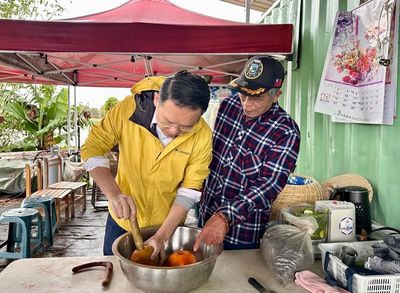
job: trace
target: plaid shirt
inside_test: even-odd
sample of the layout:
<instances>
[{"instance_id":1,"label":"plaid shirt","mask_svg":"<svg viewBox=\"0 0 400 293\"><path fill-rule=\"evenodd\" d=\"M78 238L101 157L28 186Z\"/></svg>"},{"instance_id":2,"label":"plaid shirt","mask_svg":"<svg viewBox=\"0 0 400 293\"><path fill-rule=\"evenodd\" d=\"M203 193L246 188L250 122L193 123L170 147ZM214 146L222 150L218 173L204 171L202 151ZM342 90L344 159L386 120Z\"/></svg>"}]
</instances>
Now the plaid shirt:
<instances>
[{"instance_id":1,"label":"plaid shirt","mask_svg":"<svg viewBox=\"0 0 400 293\"><path fill-rule=\"evenodd\" d=\"M289 174L294 171L299 150L300 138L300 131L295 121L275 102L267 112L255 119L246 121L238 95L235 95L224 100L220 106L215 125L213 141L213 159L210 166L210 173L205 186L200 204L200 227L204 225L214 212L221 212L226 215L232 224L225 238L225 242L231 245L254 245L258 247L268 222L271 205L286 184Z\"/></svg>"}]
</instances>

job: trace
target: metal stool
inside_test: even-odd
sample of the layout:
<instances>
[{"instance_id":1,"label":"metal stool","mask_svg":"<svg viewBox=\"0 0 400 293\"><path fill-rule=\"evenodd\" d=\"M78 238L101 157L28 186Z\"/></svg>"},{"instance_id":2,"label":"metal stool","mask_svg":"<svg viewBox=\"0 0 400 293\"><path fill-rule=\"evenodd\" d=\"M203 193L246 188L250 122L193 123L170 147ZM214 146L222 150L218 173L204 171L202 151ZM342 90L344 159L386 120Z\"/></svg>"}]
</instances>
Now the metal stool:
<instances>
[{"instance_id":1,"label":"metal stool","mask_svg":"<svg viewBox=\"0 0 400 293\"><path fill-rule=\"evenodd\" d=\"M57 221L56 208L56 204L54 198L50 196L36 197L32 196L24 199L21 205L21 208L34 208L38 209L39 208L44 210L44 218L43 220L45 229L44 230L44 240L45 238L48 246L53 246L53 237L55 232L58 228Z\"/></svg>"},{"instance_id":2,"label":"metal stool","mask_svg":"<svg viewBox=\"0 0 400 293\"><path fill-rule=\"evenodd\" d=\"M92 191L91 198L91 203L93 207L94 207L96 211L108 211L108 201L106 197L102 192L99 186L98 186L94 180L93 181Z\"/></svg>"},{"instance_id":3,"label":"metal stool","mask_svg":"<svg viewBox=\"0 0 400 293\"><path fill-rule=\"evenodd\" d=\"M0 252L0 258L18 259L19 258L29 258L40 249L44 252L43 239L43 235L42 218L40 214L36 209L28 208L17 208L9 210L2 213L0 217L0 223L9 223L8 239L0 244L0 249L6 245L8 246L5 252ZM35 225L37 228L36 237L32 237L32 229ZM17 250L19 245L19 251Z\"/></svg>"}]
</instances>

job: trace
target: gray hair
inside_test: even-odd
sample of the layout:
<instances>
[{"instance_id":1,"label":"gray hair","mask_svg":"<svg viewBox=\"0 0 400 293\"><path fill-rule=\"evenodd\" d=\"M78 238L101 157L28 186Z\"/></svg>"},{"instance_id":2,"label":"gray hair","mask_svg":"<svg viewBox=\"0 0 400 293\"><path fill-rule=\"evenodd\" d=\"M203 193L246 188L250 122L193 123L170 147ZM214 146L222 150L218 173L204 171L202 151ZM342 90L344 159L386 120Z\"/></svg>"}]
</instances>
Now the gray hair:
<instances>
[{"instance_id":1,"label":"gray hair","mask_svg":"<svg viewBox=\"0 0 400 293\"><path fill-rule=\"evenodd\" d=\"M273 88L267 91L267 92L271 97L275 97L278 92L280 89L278 88Z\"/></svg>"}]
</instances>

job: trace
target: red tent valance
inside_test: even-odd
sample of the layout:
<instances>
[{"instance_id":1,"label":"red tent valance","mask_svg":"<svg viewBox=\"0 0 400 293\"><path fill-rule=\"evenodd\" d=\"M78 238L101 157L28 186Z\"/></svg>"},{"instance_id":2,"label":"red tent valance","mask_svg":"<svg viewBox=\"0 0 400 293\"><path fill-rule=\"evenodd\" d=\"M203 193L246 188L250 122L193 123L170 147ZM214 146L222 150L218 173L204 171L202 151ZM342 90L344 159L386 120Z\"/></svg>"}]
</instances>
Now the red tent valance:
<instances>
[{"instance_id":1,"label":"red tent valance","mask_svg":"<svg viewBox=\"0 0 400 293\"><path fill-rule=\"evenodd\" d=\"M87 86L128 87L145 75L157 74L168 75L180 69L185 69L201 74L213 75L215 83L225 83L240 72L247 57L251 55L278 54L290 54L292 49L292 25L245 24L213 18L183 9L165 0L132 0L114 9L100 13L62 21L38 21L0 20L0 81L15 82L35 82L55 84L66 84Z\"/></svg>"}]
</instances>

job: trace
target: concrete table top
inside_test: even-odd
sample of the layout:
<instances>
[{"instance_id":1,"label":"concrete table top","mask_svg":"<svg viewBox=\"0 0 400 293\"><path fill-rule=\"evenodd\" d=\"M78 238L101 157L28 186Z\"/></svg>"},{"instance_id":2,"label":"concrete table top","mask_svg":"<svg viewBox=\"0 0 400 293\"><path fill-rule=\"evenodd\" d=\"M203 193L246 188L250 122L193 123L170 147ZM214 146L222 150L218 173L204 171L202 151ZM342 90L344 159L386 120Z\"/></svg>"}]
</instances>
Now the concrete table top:
<instances>
[{"instance_id":1,"label":"concrete table top","mask_svg":"<svg viewBox=\"0 0 400 293\"><path fill-rule=\"evenodd\" d=\"M34 258L17 260L11 263L0 275L0 292L49 292L53 293L62 292L99 292L103 291L112 292L143 292L138 289L126 278L121 269L117 258L113 256L93 256L89 257ZM265 263L259 249L245 250L225 251L218 257L214 271L206 283L192 292L218 292L240 293L247 292L258 292L248 282L249 277L255 278L265 287L279 292L302 293L307 291L293 283L283 287L279 285ZM104 272L102 268L89 270L76 274L72 274L72 267L91 261L111 261L114 266L114 272L110 286L106 289L102 289L101 282ZM323 275L320 261L316 261L311 269L319 275Z\"/></svg>"}]
</instances>

